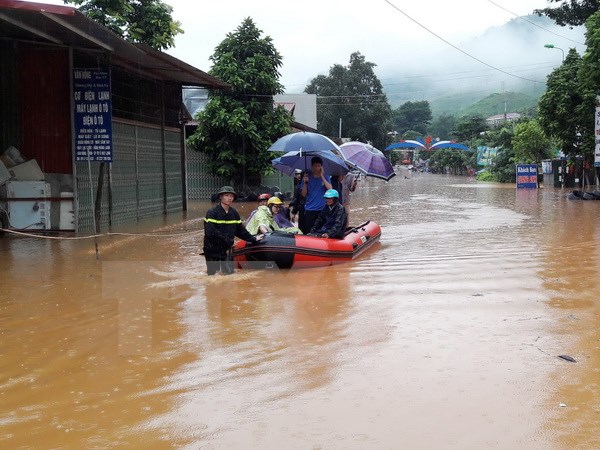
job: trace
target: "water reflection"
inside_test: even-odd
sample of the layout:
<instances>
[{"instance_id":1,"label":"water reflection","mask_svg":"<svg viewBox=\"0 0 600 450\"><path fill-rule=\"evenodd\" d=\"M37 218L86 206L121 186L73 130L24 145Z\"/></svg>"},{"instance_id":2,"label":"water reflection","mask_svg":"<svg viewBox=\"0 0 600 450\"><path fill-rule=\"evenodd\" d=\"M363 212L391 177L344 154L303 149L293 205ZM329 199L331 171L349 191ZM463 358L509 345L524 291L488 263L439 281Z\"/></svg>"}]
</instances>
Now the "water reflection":
<instances>
[{"instance_id":1,"label":"water reflection","mask_svg":"<svg viewBox=\"0 0 600 450\"><path fill-rule=\"evenodd\" d=\"M566 354L575 358L578 364L557 362L558 369L553 378L557 389L551 400L552 408L562 405L549 422L549 427L561 437L561 443L564 448L600 448L600 442L600 388L598 384L598 372L600 368L600 355L597 330L600 305L597 294L600 287L598 273L600 265L600 232L597 205L593 203L567 201L560 203L554 214L547 217L548 223L545 236L546 250L542 274L545 289L549 292L549 304L559 311L555 327L561 335L560 341L550 350L553 355Z\"/></svg>"},{"instance_id":2,"label":"water reflection","mask_svg":"<svg viewBox=\"0 0 600 450\"><path fill-rule=\"evenodd\" d=\"M335 368L337 346L345 331L349 294L348 271L333 268L308 269L298 273L292 270L261 270L238 276L209 279L205 286L206 310L209 334L212 345L230 353L234 351L236 363L233 370L248 368L280 372L293 368L293 372L282 374L279 392L303 390L310 386L317 387L327 383ZM247 342L252 344L251 352L246 347ZM264 392L268 396L274 392Z\"/></svg>"},{"instance_id":3,"label":"water reflection","mask_svg":"<svg viewBox=\"0 0 600 450\"><path fill-rule=\"evenodd\" d=\"M201 218L210 204L197 202L183 218L148 224L137 231L183 231L181 236L148 236L100 239L100 260L96 260L92 243L0 237L0 356L4 365L0 377L0 448L137 446L195 448L391 448L400 444L408 448L593 448L598 446L597 327L598 214L595 202L567 202L560 190L515 191L514 186L479 183L459 177L412 174L389 181L365 180L352 197L352 220L374 220L382 226L382 242L351 263L325 268L301 270L241 270L230 276L207 277L201 252ZM555 356L571 353L579 362L570 365Z\"/></svg>"}]
</instances>

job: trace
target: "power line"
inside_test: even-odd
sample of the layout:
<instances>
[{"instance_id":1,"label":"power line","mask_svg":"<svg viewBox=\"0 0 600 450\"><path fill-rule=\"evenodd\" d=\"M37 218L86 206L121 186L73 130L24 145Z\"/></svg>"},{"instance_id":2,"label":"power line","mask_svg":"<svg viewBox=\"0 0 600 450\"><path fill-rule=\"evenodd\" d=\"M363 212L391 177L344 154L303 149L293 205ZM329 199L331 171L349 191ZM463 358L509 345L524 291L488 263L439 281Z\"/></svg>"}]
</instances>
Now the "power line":
<instances>
[{"instance_id":1,"label":"power line","mask_svg":"<svg viewBox=\"0 0 600 450\"><path fill-rule=\"evenodd\" d=\"M406 13L388 0L383 0L388 4L410 20L440 40L463 54L472 59L480 63L497 71L505 74L509 76L532 82L540 83L540 80L535 80L523 77L506 71L492 65L474 56L448 41L428 28Z\"/></svg>"},{"instance_id":2,"label":"power line","mask_svg":"<svg viewBox=\"0 0 600 450\"><path fill-rule=\"evenodd\" d=\"M487 0L491 3L501 9L528 23L529 23L545 31L561 38L581 45L586 45L580 42L561 35L557 33L543 27L524 17L520 16L512 11L509 10L491 0Z\"/></svg>"},{"instance_id":3,"label":"power line","mask_svg":"<svg viewBox=\"0 0 600 450\"><path fill-rule=\"evenodd\" d=\"M429 80L430 82L447 81L451 81L457 79L477 78L481 76L486 76L490 69L485 69L483 70L475 70L452 72L447 72L431 74L431 73L420 75L407 75L402 77L402 79L415 79L417 78L424 79L443 76L443 77L456 75L475 74L471 77L451 78L444 80ZM532 63L532 64L513 66L506 67L505 70L510 69L514 69L514 71L528 71L554 68L554 65L550 65L547 63ZM396 78L381 78L382 85L387 86L404 83L404 81L387 83L382 82L386 80L393 80Z\"/></svg>"}]
</instances>

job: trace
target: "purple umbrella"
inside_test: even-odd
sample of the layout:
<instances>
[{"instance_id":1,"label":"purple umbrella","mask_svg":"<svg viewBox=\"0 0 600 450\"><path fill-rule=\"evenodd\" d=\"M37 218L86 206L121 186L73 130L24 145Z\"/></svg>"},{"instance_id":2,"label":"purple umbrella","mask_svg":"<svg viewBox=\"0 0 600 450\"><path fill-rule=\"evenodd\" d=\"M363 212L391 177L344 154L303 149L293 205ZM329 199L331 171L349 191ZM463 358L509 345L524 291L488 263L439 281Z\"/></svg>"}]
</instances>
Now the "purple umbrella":
<instances>
[{"instance_id":1,"label":"purple umbrella","mask_svg":"<svg viewBox=\"0 0 600 450\"><path fill-rule=\"evenodd\" d=\"M388 181L396 175L393 167L387 158L378 150L372 146L361 142L354 141L340 145L340 151L345 161L363 173L367 176L378 178Z\"/></svg>"}]
</instances>

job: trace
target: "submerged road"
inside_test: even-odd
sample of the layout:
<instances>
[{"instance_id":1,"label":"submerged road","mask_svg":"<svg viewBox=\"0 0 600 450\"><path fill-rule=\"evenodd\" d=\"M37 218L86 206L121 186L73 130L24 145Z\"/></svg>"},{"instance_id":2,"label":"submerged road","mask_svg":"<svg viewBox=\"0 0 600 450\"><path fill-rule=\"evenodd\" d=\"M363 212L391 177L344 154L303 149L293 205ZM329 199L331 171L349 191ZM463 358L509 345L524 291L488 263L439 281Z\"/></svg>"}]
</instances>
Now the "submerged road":
<instances>
[{"instance_id":1,"label":"submerged road","mask_svg":"<svg viewBox=\"0 0 600 450\"><path fill-rule=\"evenodd\" d=\"M202 219L209 203L197 203L185 214L143 224L130 230L147 235L101 237L99 261L95 257L93 241L61 241L3 235L0 245L0 448L292 448L533 449L600 448L600 352L598 283L600 263L600 202L568 202L565 191L550 189L516 191L513 185L479 183L466 178L416 173L389 181L364 180L352 197L352 221L373 220L382 226L381 242L354 262L322 269L238 271L232 276L207 277L201 252ZM247 216L254 204L235 204ZM557 356L572 356L574 363Z\"/></svg>"}]
</instances>

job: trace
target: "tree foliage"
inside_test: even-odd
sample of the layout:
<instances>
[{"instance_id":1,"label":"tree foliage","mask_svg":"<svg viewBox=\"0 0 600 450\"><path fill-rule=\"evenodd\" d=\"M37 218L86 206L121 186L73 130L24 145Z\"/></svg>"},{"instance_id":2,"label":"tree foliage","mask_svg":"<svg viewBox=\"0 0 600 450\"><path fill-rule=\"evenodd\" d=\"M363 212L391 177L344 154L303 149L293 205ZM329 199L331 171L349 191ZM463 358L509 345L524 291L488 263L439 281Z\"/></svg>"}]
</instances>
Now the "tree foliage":
<instances>
[{"instance_id":1,"label":"tree foliage","mask_svg":"<svg viewBox=\"0 0 600 450\"><path fill-rule=\"evenodd\" d=\"M466 116L459 119L456 125L456 129L452 133L455 139L466 144L470 147L476 147L477 141L481 139L482 133L485 133L489 128L484 117L475 115L477 116Z\"/></svg>"},{"instance_id":2,"label":"tree foliage","mask_svg":"<svg viewBox=\"0 0 600 450\"><path fill-rule=\"evenodd\" d=\"M491 129L485 133L486 140L486 144L491 147L512 148L512 142L515 130L513 124L503 124L505 125L495 128Z\"/></svg>"},{"instance_id":3,"label":"tree foliage","mask_svg":"<svg viewBox=\"0 0 600 450\"><path fill-rule=\"evenodd\" d=\"M520 163L538 163L544 159L550 158L551 154L550 145L550 141L545 134L539 124L536 120L526 120L519 123L515 126L514 136L512 142L515 155L515 160Z\"/></svg>"},{"instance_id":4,"label":"tree foliage","mask_svg":"<svg viewBox=\"0 0 600 450\"><path fill-rule=\"evenodd\" d=\"M173 46L175 36L183 32L178 21L174 21L171 16L173 8L159 0L65 0L65 2L79 6L79 10L91 19L105 26L128 41L136 43L143 43L157 50L167 49Z\"/></svg>"},{"instance_id":5,"label":"tree foliage","mask_svg":"<svg viewBox=\"0 0 600 450\"><path fill-rule=\"evenodd\" d=\"M541 16L544 15L555 21L559 26L576 26L583 25L590 16L598 11L600 4L597 0L583 0L579 1L575 0L547 0L551 3L560 3L560 5L556 7L550 7L542 9L537 9L533 12Z\"/></svg>"},{"instance_id":6,"label":"tree foliage","mask_svg":"<svg viewBox=\"0 0 600 450\"><path fill-rule=\"evenodd\" d=\"M442 148L434 152L429 159L429 166L432 172L437 173L449 173L457 175L465 173L468 167L473 166L472 155L464 151L456 150L457 149Z\"/></svg>"},{"instance_id":7,"label":"tree foliage","mask_svg":"<svg viewBox=\"0 0 600 450\"><path fill-rule=\"evenodd\" d=\"M373 71L375 64L366 61L364 56L356 52L351 54L348 66L336 64L331 67L327 76L320 75L313 79L305 88L305 93L317 94L317 116L319 132L329 136L338 136L341 119L342 136L364 142L372 142L375 147L384 148L388 121L391 113L391 109L383 92L381 83Z\"/></svg>"},{"instance_id":8,"label":"tree foliage","mask_svg":"<svg viewBox=\"0 0 600 450\"><path fill-rule=\"evenodd\" d=\"M275 48L270 37L261 37L262 31L257 28L251 18L246 18L235 32L227 34L226 38L217 46L211 58L214 64L209 73L234 86L231 90L211 92L205 109L197 115L198 128L188 141L191 148L209 155L208 168L211 173L233 180L234 185L239 189L245 188L247 184L258 184L261 175L272 171L270 161L273 156L266 150L277 138L290 132L292 118L283 107L273 108L273 96L283 92L283 88L279 81L282 58Z\"/></svg>"},{"instance_id":9,"label":"tree foliage","mask_svg":"<svg viewBox=\"0 0 600 450\"><path fill-rule=\"evenodd\" d=\"M400 106L392 112L391 125L396 132L404 133L408 130L413 130L418 132L422 135L425 135L432 119L432 112L428 101L417 101L413 102L409 101Z\"/></svg>"},{"instance_id":10,"label":"tree foliage","mask_svg":"<svg viewBox=\"0 0 600 450\"><path fill-rule=\"evenodd\" d=\"M595 118L596 98L600 91L600 11L589 17L586 23L586 39L587 51L583 56L577 76L578 82L578 89L580 94L581 102L576 108L576 115L579 121L579 128L581 135L581 152L591 163L594 159L595 145Z\"/></svg>"},{"instance_id":11,"label":"tree foliage","mask_svg":"<svg viewBox=\"0 0 600 450\"><path fill-rule=\"evenodd\" d=\"M452 132L456 129L457 122L457 118L455 116L447 114L443 114L433 119L428 130L430 135L441 140L449 140Z\"/></svg>"},{"instance_id":12,"label":"tree foliage","mask_svg":"<svg viewBox=\"0 0 600 450\"><path fill-rule=\"evenodd\" d=\"M577 107L582 103L582 96L579 88L578 75L581 65L581 59L575 50L571 48L562 66L555 70L548 76L547 89L540 99L538 120L546 135L555 138L566 156L573 156L581 154L582 144L581 123L587 119L579 116L578 111L582 113L593 122L593 109L586 113Z\"/></svg>"},{"instance_id":13,"label":"tree foliage","mask_svg":"<svg viewBox=\"0 0 600 450\"><path fill-rule=\"evenodd\" d=\"M516 179L515 156L514 151L512 148L503 148L499 150L489 171L494 175L496 181L506 183L514 183Z\"/></svg>"}]
</instances>

